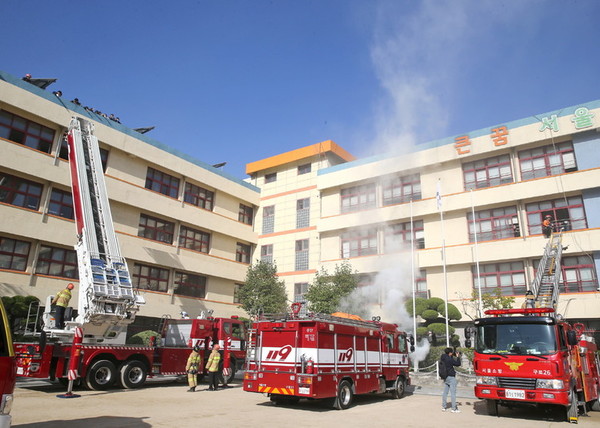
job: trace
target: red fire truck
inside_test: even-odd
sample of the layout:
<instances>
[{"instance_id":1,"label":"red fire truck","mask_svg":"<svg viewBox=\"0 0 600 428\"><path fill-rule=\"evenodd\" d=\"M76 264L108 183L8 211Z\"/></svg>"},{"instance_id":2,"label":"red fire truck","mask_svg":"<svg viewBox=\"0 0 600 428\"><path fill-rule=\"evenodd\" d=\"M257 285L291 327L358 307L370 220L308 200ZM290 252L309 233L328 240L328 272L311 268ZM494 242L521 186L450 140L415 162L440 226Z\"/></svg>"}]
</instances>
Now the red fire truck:
<instances>
[{"instance_id":1,"label":"red fire truck","mask_svg":"<svg viewBox=\"0 0 600 428\"><path fill-rule=\"evenodd\" d=\"M243 386L245 391L266 393L275 404L298 402L301 398L316 399L327 399L335 409L347 409L352 403L354 394L384 393L389 391L394 398L401 398L404 394L406 385L410 384L408 351L409 345L406 333L399 331L397 325L378 321L369 321L325 315L310 315L304 318L298 318L298 306L291 317L262 319L255 323L250 338Z\"/></svg>"},{"instance_id":2,"label":"red fire truck","mask_svg":"<svg viewBox=\"0 0 600 428\"><path fill-rule=\"evenodd\" d=\"M143 385L147 377L184 375L186 363L192 347L199 342L201 346L200 354L203 359L208 358L212 343L219 343L229 356L229 370L225 380L229 381L242 366L245 358L245 331L243 322L236 318L211 318L205 319L169 319L165 321L161 336L154 340L152 346L123 345L94 343L84 343L79 346L81 356L77 367L78 373L86 387L96 390L105 389L117 384L125 388L137 388ZM25 377L58 380L66 383L72 356L76 346L72 343L15 343L17 359L17 375Z\"/></svg>"},{"instance_id":3,"label":"red fire truck","mask_svg":"<svg viewBox=\"0 0 600 428\"><path fill-rule=\"evenodd\" d=\"M93 124L81 118L73 117L67 135L75 219L78 241L75 247L77 255L79 276L77 317L73 319L68 315L64 326L56 324L51 308L52 295L48 298L42 318L43 326L38 343L16 343L18 376L57 379L69 382L69 394L73 384L81 377L85 385L93 389L104 389L116 383L117 379L124 388L140 387L151 376L184 374L186 361L192 347L199 342L204 345L204 353L214 341L219 341L224 351L223 373L230 378L243 363L245 356L245 336L243 323L239 319L203 317L199 319L165 320L160 337L152 346L132 346L124 344L127 326L132 323L144 300L132 286L128 265L122 256L113 223L104 177L98 143L93 131Z\"/></svg>"},{"instance_id":4,"label":"red fire truck","mask_svg":"<svg viewBox=\"0 0 600 428\"><path fill-rule=\"evenodd\" d=\"M577 423L580 405L586 412L588 407L594 410L600 410L600 363L597 353L598 348L592 337L585 335L582 323L572 326L555 313L560 279L560 261L562 250L561 237L558 233L548 242L545 253L538 268L538 274L530 287L535 297L522 309L487 310L486 317L475 320L475 342L474 367L477 378L474 395L487 401L488 414L498 416L498 405L515 406L520 404L529 405L558 405L564 408L568 422Z\"/></svg>"}]
</instances>

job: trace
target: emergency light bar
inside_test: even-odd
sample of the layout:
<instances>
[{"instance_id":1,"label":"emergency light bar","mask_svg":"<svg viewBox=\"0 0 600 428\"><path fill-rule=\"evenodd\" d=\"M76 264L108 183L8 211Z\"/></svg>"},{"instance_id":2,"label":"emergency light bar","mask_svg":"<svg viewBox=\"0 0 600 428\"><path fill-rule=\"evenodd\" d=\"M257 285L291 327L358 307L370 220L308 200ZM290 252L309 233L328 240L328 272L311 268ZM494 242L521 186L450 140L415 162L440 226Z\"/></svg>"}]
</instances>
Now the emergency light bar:
<instances>
[{"instance_id":1,"label":"emergency light bar","mask_svg":"<svg viewBox=\"0 0 600 428\"><path fill-rule=\"evenodd\" d=\"M552 313L556 311L552 308L528 308L520 309L517 308L513 309L494 309L486 310L485 313L487 315L493 315L495 316L502 315L520 314L524 315L535 314Z\"/></svg>"}]
</instances>

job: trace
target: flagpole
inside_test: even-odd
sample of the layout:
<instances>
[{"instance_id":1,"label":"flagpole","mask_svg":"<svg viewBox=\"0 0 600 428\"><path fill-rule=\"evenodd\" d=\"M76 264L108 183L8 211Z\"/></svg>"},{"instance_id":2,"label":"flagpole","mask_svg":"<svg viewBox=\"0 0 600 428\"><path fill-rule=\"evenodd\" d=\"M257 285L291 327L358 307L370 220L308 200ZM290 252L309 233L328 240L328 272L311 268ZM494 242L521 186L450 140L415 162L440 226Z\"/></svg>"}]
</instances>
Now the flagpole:
<instances>
[{"instance_id":1,"label":"flagpole","mask_svg":"<svg viewBox=\"0 0 600 428\"><path fill-rule=\"evenodd\" d=\"M480 263L479 265L478 248L477 223L475 217L474 204L473 189L470 189L471 195L472 213L473 225L475 248L475 256L477 277L478 295L478 317L482 317L483 313L482 293L481 288Z\"/></svg>"},{"instance_id":2,"label":"flagpole","mask_svg":"<svg viewBox=\"0 0 600 428\"><path fill-rule=\"evenodd\" d=\"M411 265L413 297L413 322L414 336L415 342L417 339L416 304L416 292L415 269L415 265L414 254L415 250L414 243L414 232L413 209L413 201L411 197L410 204L410 208L411 240ZM415 357L414 366L414 371L418 373L418 362Z\"/></svg>"},{"instance_id":3,"label":"flagpole","mask_svg":"<svg viewBox=\"0 0 600 428\"><path fill-rule=\"evenodd\" d=\"M441 196L441 184L440 179L438 179L437 192L437 199L438 207L440 214L441 227L442 235L442 250L443 272L443 276L445 295L444 303L445 305L445 317L446 339L446 345L448 348L450 344L449 329L448 300L448 285L447 280L446 259L445 236L444 223L442 203Z\"/></svg>"}]
</instances>

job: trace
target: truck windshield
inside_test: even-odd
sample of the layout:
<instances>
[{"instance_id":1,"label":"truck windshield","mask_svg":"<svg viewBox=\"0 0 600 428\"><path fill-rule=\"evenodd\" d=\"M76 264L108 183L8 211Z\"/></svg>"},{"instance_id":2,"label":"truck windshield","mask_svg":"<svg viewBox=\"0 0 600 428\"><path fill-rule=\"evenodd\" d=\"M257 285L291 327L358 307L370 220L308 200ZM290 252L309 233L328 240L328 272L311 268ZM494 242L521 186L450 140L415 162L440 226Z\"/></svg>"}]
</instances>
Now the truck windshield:
<instances>
[{"instance_id":1,"label":"truck windshield","mask_svg":"<svg viewBox=\"0 0 600 428\"><path fill-rule=\"evenodd\" d=\"M493 354L532 355L546 355L555 353L557 349L554 326L542 324L489 324L480 326L477 328L476 351L480 353Z\"/></svg>"}]
</instances>

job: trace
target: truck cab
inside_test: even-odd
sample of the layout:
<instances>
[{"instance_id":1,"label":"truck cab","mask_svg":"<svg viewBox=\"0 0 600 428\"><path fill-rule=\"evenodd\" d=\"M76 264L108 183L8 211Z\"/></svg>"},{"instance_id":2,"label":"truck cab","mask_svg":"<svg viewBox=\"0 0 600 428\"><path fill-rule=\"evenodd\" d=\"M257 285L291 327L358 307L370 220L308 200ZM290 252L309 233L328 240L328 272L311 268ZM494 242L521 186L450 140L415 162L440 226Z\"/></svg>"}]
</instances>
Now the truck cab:
<instances>
[{"instance_id":1,"label":"truck cab","mask_svg":"<svg viewBox=\"0 0 600 428\"><path fill-rule=\"evenodd\" d=\"M0 301L0 428L9 428L11 425L11 418L10 413L12 405L13 393L16 382L16 363L8 319L6 312L1 300Z\"/></svg>"}]
</instances>

